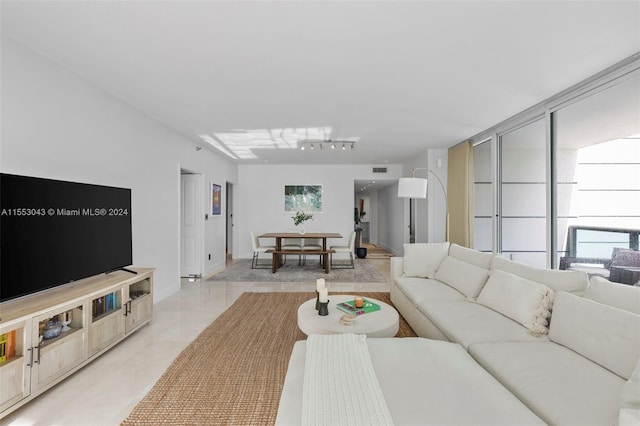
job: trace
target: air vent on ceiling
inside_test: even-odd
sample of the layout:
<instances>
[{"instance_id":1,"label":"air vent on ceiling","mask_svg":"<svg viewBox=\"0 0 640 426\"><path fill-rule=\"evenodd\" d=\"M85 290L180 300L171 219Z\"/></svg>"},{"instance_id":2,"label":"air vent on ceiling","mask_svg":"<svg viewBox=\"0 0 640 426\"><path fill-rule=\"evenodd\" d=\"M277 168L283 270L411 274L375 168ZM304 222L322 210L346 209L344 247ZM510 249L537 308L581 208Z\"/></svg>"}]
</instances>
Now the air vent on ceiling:
<instances>
[{"instance_id":1,"label":"air vent on ceiling","mask_svg":"<svg viewBox=\"0 0 640 426\"><path fill-rule=\"evenodd\" d=\"M373 169L373 173L387 173L387 168L385 167L374 167Z\"/></svg>"}]
</instances>

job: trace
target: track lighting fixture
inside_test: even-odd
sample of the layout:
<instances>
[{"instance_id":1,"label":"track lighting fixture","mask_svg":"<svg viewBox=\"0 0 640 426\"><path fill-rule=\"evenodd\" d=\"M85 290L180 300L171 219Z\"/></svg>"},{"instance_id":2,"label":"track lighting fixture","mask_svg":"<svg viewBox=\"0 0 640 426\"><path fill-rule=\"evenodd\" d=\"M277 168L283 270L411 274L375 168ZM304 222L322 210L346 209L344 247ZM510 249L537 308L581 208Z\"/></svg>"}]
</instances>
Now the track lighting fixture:
<instances>
[{"instance_id":1,"label":"track lighting fixture","mask_svg":"<svg viewBox=\"0 0 640 426\"><path fill-rule=\"evenodd\" d=\"M316 150L317 147L320 150L324 150L325 145L329 146L335 150L337 145L336 141L328 140L317 140L311 141L307 140L298 142L300 150L304 150L308 148L310 150ZM341 144L341 150L346 151L348 146L352 151L355 147L356 141L338 141L339 144Z\"/></svg>"}]
</instances>

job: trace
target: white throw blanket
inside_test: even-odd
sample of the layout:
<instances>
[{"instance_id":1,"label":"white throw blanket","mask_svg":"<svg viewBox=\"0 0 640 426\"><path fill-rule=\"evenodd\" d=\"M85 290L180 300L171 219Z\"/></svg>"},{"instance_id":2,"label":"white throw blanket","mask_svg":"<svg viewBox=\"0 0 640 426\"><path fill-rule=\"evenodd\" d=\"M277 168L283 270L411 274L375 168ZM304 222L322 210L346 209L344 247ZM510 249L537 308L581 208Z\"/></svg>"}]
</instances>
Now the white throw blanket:
<instances>
[{"instance_id":1,"label":"white throw blanket","mask_svg":"<svg viewBox=\"0 0 640 426\"><path fill-rule=\"evenodd\" d=\"M310 335L307 340L303 390L302 425L318 425L373 426L394 424L370 359L365 335L344 334L334 335Z\"/></svg>"}]
</instances>

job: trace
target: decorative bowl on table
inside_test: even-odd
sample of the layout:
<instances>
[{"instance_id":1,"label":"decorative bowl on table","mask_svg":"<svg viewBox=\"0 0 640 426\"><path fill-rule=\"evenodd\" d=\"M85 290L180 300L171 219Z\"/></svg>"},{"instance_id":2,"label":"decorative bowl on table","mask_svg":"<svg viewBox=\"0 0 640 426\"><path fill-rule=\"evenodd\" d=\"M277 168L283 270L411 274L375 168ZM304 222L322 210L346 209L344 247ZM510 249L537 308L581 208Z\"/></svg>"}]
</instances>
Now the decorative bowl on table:
<instances>
[{"instance_id":1,"label":"decorative bowl on table","mask_svg":"<svg viewBox=\"0 0 640 426\"><path fill-rule=\"evenodd\" d=\"M356 317L353 315L347 314L345 314L340 317L340 323L344 325L351 325L354 321Z\"/></svg>"},{"instance_id":2,"label":"decorative bowl on table","mask_svg":"<svg viewBox=\"0 0 640 426\"><path fill-rule=\"evenodd\" d=\"M59 336L61 332L63 326L61 322L59 321L49 321L45 326L43 333L43 337L45 340L54 338Z\"/></svg>"}]
</instances>

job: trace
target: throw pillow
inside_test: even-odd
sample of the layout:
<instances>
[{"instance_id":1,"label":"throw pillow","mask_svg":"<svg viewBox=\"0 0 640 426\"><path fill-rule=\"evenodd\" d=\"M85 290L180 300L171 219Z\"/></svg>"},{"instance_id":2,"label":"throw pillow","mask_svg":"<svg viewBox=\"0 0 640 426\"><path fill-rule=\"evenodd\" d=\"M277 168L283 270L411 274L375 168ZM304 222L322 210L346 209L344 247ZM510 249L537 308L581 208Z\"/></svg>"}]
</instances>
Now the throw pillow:
<instances>
[{"instance_id":1,"label":"throw pillow","mask_svg":"<svg viewBox=\"0 0 640 426\"><path fill-rule=\"evenodd\" d=\"M435 279L444 283L454 288L469 298L476 298L487 281L489 274L489 270L458 259L451 256L447 256L440 265L435 275Z\"/></svg>"},{"instance_id":2,"label":"throw pillow","mask_svg":"<svg viewBox=\"0 0 640 426\"><path fill-rule=\"evenodd\" d=\"M569 270L557 270L535 267L522 263L507 259L501 256L493 256L491 269L494 270L498 269L547 286L555 291L566 291L577 294L583 294L586 290L588 286L589 280L587 273L583 271Z\"/></svg>"},{"instance_id":3,"label":"throw pillow","mask_svg":"<svg viewBox=\"0 0 640 426\"><path fill-rule=\"evenodd\" d=\"M460 260L470 263L483 268L490 269L492 260L495 255L491 252L483 252L465 247L459 245L454 243L450 246L449 255Z\"/></svg>"},{"instance_id":4,"label":"throw pillow","mask_svg":"<svg viewBox=\"0 0 640 426\"><path fill-rule=\"evenodd\" d=\"M626 380L630 379L640 357L640 315L609 306L565 292L558 292L555 299L551 324L549 334L549 339L572 350L611 371Z\"/></svg>"},{"instance_id":5,"label":"throw pillow","mask_svg":"<svg viewBox=\"0 0 640 426\"><path fill-rule=\"evenodd\" d=\"M433 278L438 267L444 258L447 256L449 248L449 242L443 243L424 243L404 244L403 271L403 275L407 277L412 277Z\"/></svg>"},{"instance_id":6,"label":"throw pillow","mask_svg":"<svg viewBox=\"0 0 640 426\"><path fill-rule=\"evenodd\" d=\"M523 325L534 335L548 334L548 323L553 303L554 291L547 286L501 270L493 270L489 279L477 298L477 302L502 314Z\"/></svg>"},{"instance_id":7,"label":"throw pillow","mask_svg":"<svg viewBox=\"0 0 640 426\"><path fill-rule=\"evenodd\" d=\"M627 249L619 249L611 261L611 266L623 266L640 267L640 251L633 250Z\"/></svg>"},{"instance_id":8,"label":"throw pillow","mask_svg":"<svg viewBox=\"0 0 640 426\"><path fill-rule=\"evenodd\" d=\"M584 297L591 300L631 312L636 314L640 314L640 288L633 286L615 283L598 276L591 276L588 287Z\"/></svg>"}]
</instances>

